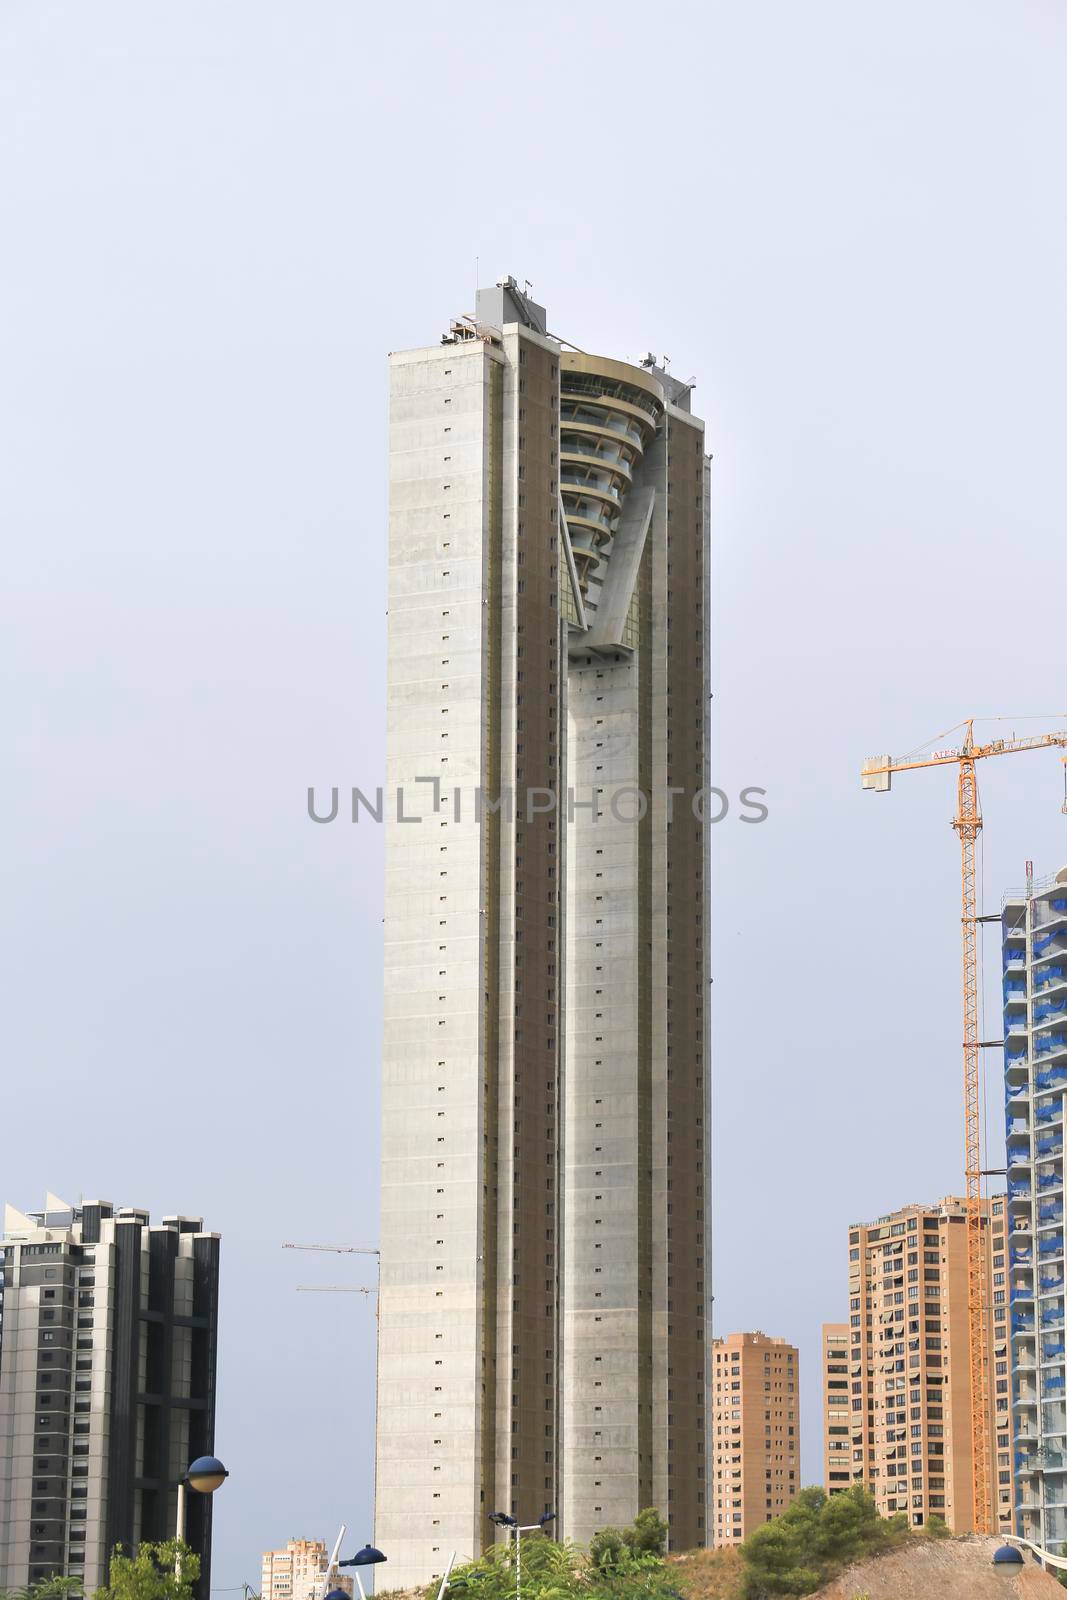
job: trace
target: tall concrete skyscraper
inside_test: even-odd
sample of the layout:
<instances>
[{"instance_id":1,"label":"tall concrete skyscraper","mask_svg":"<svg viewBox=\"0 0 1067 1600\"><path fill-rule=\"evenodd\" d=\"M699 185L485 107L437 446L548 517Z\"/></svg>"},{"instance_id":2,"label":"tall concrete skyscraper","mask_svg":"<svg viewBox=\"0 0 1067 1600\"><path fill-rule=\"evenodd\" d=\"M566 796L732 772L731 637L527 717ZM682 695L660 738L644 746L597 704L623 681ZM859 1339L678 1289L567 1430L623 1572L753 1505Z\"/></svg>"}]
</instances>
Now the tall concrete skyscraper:
<instances>
[{"instance_id":1,"label":"tall concrete skyscraper","mask_svg":"<svg viewBox=\"0 0 1067 1600\"><path fill-rule=\"evenodd\" d=\"M580 352L548 333L545 313L508 279L478 295L475 315L454 321L440 343L391 357L388 756L381 1266L376 1541L389 1552L391 1584L420 1582L489 1542L494 1510L528 1521L554 1510L557 1533L581 1541L653 1504L668 1518L673 1547L706 1543L710 1250L707 1144L708 851L702 797L708 778L709 465L688 390L650 356L637 366Z\"/></svg>"},{"instance_id":2,"label":"tall concrete skyscraper","mask_svg":"<svg viewBox=\"0 0 1067 1600\"><path fill-rule=\"evenodd\" d=\"M116 1544L132 1549L142 1540L171 1538L176 1528L177 1485L192 1460L213 1450L220 1236L203 1231L201 1219L174 1216L150 1227L148 1212L94 1201L74 1208L49 1195L44 1211L27 1215L6 1207L0 1328L0 1587L18 1587L59 1574L82 1578L87 1593L107 1581L109 1558ZM189 1494L186 1537L203 1562L197 1593L205 1600L210 1588L211 1495Z\"/></svg>"}]
</instances>

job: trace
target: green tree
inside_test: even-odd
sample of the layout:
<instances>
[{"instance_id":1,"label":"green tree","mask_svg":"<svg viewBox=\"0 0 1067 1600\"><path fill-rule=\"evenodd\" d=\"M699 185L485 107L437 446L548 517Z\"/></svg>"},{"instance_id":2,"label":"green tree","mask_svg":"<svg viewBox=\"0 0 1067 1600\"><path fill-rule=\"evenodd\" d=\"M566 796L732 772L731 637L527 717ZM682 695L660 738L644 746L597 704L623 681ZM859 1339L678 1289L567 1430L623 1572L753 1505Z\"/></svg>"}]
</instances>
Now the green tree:
<instances>
[{"instance_id":1,"label":"green tree","mask_svg":"<svg viewBox=\"0 0 1067 1600\"><path fill-rule=\"evenodd\" d=\"M631 1526L624 1531L623 1537L631 1553L635 1555L642 1553L663 1557L668 1531L668 1525L660 1515L657 1509L649 1507L640 1511Z\"/></svg>"},{"instance_id":2,"label":"green tree","mask_svg":"<svg viewBox=\"0 0 1067 1600\"><path fill-rule=\"evenodd\" d=\"M767 1600L771 1597L810 1594L840 1567L897 1543L908 1535L906 1517L880 1518L872 1496L859 1484L846 1491L830 1497L819 1487L804 1489L783 1516L757 1529L741 1547L745 1567L742 1588L744 1600Z\"/></svg>"},{"instance_id":3,"label":"green tree","mask_svg":"<svg viewBox=\"0 0 1067 1600\"><path fill-rule=\"evenodd\" d=\"M182 1541L171 1539L159 1543L143 1542L133 1556L128 1555L117 1545L110 1560L108 1584L96 1591L93 1600L193 1600L193 1587L199 1576L200 1558ZM176 1567L180 1567L180 1575L176 1575Z\"/></svg>"},{"instance_id":4,"label":"green tree","mask_svg":"<svg viewBox=\"0 0 1067 1600\"><path fill-rule=\"evenodd\" d=\"M627 1529L602 1529L595 1537L588 1553L568 1542L560 1543L545 1536L525 1537L522 1542L520 1600L678 1600L677 1590L670 1583L672 1572L657 1551L665 1540L666 1528L655 1511L647 1511ZM454 1570L450 1585L458 1600L515 1600L514 1539L489 1547L480 1559ZM437 1584L425 1589L425 1600L435 1600Z\"/></svg>"},{"instance_id":5,"label":"green tree","mask_svg":"<svg viewBox=\"0 0 1067 1600\"><path fill-rule=\"evenodd\" d=\"M627 1543L621 1530L610 1526L597 1531L590 1542L589 1551L590 1561L595 1570L606 1570L618 1567L628 1549Z\"/></svg>"},{"instance_id":6,"label":"green tree","mask_svg":"<svg viewBox=\"0 0 1067 1600\"><path fill-rule=\"evenodd\" d=\"M63 1577L56 1575L25 1587L0 1590L0 1600L67 1600L68 1596L81 1594L83 1586L80 1579Z\"/></svg>"}]
</instances>

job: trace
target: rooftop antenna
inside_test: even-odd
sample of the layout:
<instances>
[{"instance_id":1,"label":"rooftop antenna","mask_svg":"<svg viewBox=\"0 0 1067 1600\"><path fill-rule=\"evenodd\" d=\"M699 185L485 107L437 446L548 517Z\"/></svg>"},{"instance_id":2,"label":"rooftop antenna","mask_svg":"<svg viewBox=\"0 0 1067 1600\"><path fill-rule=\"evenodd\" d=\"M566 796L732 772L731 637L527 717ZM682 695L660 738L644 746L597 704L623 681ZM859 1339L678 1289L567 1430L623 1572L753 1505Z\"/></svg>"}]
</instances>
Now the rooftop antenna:
<instances>
[{"instance_id":1,"label":"rooftop antenna","mask_svg":"<svg viewBox=\"0 0 1067 1600\"><path fill-rule=\"evenodd\" d=\"M533 288L533 285L530 280L524 278L524 294L529 296Z\"/></svg>"}]
</instances>

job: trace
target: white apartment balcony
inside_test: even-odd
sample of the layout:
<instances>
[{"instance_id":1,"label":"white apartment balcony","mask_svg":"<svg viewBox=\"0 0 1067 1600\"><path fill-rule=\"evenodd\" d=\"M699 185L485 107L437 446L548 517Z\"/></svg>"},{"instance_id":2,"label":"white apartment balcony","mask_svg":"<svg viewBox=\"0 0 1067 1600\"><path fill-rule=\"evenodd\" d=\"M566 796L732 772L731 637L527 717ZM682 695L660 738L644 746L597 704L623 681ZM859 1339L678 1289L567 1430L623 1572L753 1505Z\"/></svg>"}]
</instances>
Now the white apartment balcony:
<instances>
[{"instance_id":1,"label":"white apartment balcony","mask_svg":"<svg viewBox=\"0 0 1067 1600\"><path fill-rule=\"evenodd\" d=\"M1067 964L1061 962L1053 965L1048 965L1041 969L1034 984L1035 1003L1039 1004L1047 999L1055 1002L1067 997Z\"/></svg>"},{"instance_id":2,"label":"white apartment balcony","mask_svg":"<svg viewBox=\"0 0 1067 1600\"><path fill-rule=\"evenodd\" d=\"M1067 1407L1062 1403L1050 1403L1046 1402L1042 1409L1042 1432L1045 1437L1054 1437L1058 1439L1067 1434Z\"/></svg>"},{"instance_id":3,"label":"white apartment balcony","mask_svg":"<svg viewBox=\"0 0 1067 1600\"><path fill-rule=\"evenodd\" d=\"M1037 903L1034 927L1035 937L1056 928L1067 928L1067 901L1062 892Z\"/></svg>"},{"instance_id":4,"label":"white apartment balcony","mask_svg":"<svg viewBox=\"0 0 1067 1600\"><path fill-rule=\"evenodd\" d=\"M1030 1091L1028 1072L1025 1067L1021 1071L1017 1069L1009 1069L1005 1086L1005 1106L1009 1116L1015 1116L1029 1099Z\"/></svg>"}]
</instances>

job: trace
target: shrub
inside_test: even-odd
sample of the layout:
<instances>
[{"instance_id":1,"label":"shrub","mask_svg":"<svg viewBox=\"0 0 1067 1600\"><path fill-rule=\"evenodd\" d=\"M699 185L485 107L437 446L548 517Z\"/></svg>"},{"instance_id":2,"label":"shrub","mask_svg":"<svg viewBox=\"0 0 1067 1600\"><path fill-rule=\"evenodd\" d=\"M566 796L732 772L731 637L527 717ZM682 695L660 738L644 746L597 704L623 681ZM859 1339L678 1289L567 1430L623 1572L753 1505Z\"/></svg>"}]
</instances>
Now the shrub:
<instances>
[{"instance_id":1,"label":"shrub","mask_svg":"<svg viewBox=\"0 0 1067 1600\"><path fill-rule=\"evenodd\" d=\"M900 1541L908 1535L904 1516L883 1519L878 1515L873 1498L858 1484L847 1491L830 1497L819 1487L804 1489L783 1516L757 1529L741 1547L745 1568L742 1589L744 1600L767 1600L776 1596L798 1596L813 1593L836 1569Z\"/></svg>"}]
</instances>

